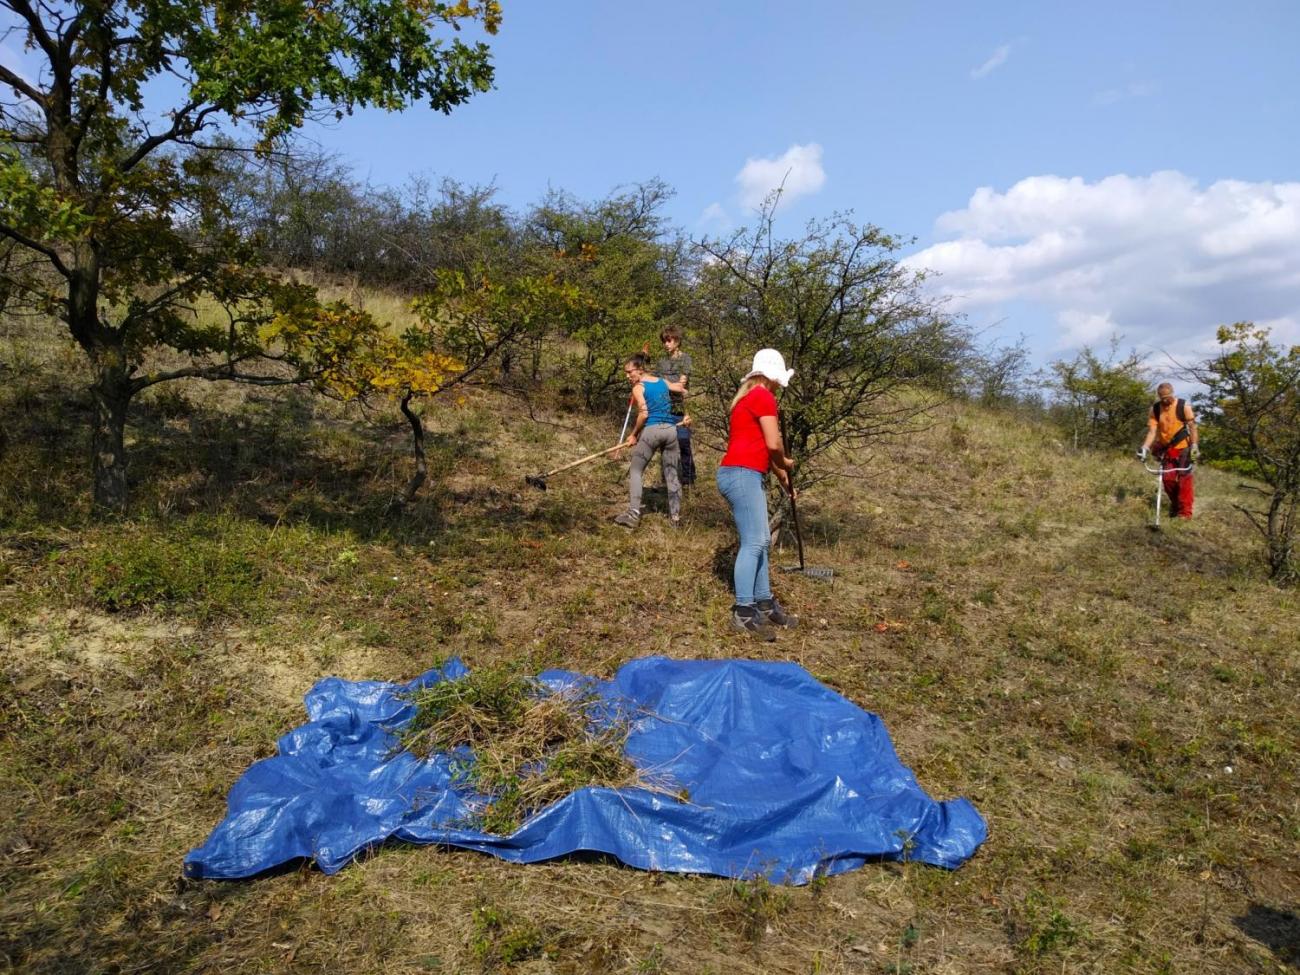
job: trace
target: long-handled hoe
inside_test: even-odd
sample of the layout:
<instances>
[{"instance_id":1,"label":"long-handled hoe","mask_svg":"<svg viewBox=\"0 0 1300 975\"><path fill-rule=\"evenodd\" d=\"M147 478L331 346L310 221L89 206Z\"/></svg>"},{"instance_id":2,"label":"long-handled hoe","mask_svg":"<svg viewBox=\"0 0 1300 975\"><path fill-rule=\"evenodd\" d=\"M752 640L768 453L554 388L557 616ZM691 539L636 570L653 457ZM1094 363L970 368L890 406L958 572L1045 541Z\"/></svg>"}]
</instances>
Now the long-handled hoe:
<instances>
[{"instance_id":1,"label":"long-handled hoe","mask_svg":"<svg viewBox=\"0 0 1300 975\"><path fill-rule=\"evenodd\" d=\"M625 439L627 428L629 424L634 404L634 397L629 397L628 406L621 432L620 431L619 439L620 443Z\"/></svg>"},{"instance_id":2,"label":"long-handled hoe","mask_svg":"<svg viewBox=\"0 0 1300 975\"><path fill-rule=\"evenodd\" d=\"M529 475L525 477L526 484L543 491L547 490L547 479L554 475L571 469L612 453L626 446L621 433L619 443L611 447L585 456L555 469L535 475ZM677 426L691 426L690 418L678 422ZM628 414L625 418L624 429L625 433L631 413L631 406L629 406Z\"/></svg>"},{"instance_id":3,"label":"long-handled hoe","mask_svg":"<svg viewBox=\"0 0 1300 975\"><path fill-rule=\"evenodd\" d=\"M612 453L624 447L624 443L620 442L612 447L590 454L549 471L535 475L529 475L525 477L526 484L543 491L547 490L547 479L554 475L571 469Z\"/></svg>"},{"instance_id":4,"label":"long-handled hoe","mask_svg":"<svg viewBox=\"0 0 1300 975\"><path fill-rule=\"evenodd\" d=\"M1154 531L1160 531L1160 518L1163 495L1163 478L1165 474L1175 472L1180 474L1190 472L1195 466L1189 462L1185 467L1165 467L1162 460L1159 466L1154 468L1144 461L1143 466L1146 471L1155 476L1156 483L1155 490L1155 522L1147 526Z\"/></svg>"}]
</instances>

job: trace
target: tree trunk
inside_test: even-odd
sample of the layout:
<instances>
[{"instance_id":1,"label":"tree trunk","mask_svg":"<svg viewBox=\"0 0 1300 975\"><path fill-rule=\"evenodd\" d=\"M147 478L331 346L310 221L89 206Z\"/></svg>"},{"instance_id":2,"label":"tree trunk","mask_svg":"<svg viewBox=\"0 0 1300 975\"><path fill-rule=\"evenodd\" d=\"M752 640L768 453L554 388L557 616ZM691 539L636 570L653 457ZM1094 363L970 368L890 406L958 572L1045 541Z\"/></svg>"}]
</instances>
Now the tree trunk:
<instances>
[{"instance_id":1,"label":"tree trunk","mask_svg":"<svg viewBox=\"0 0 1300 975\"><path fill-rule=\"evenodd\" d=\"M91 241L76 247L69 278L66 322L73 337L89 358L95 377L90 389L94 405L91 440L94 507L101 513L123 513L128 501L127 462L124 439L128 407L137 389L133 383L123 336L117 331L104 325L99 318L99 293L101 266L97 246Z\"/></svg>"},{"instance_id":2,"label":"tree trunk","mask_svg":"<svg viewBox=\"0 0 1300 975\"><path fill-rule=\"evenodd\" d=\"M543 338L540 335L533 340L531 359L531 379L535 383L539 380Z\"/></svg>"},{"instance_id":3,"label":"tree trunk","mask_svg":"<svg viewBox=\"0 0 1300 975\"><path fill-rule=\"evenodd\" d=\"M91 388L94 405L92 441L93 493L94 506L102 512L120 513L125 510L128 498L127 465L124 437L128 408L134 392L125 363L124 350L109 348L96 357L96 379Z\"/></svg>"},{"instance_id":4,"label":"tree trunk","mask_svg":"<svg viewBox=\"0 0 1300 975\"><path fill-rule=\"evenodd\" d=\"M401 401L400 406L412 429L412 446L415 464L415 469L403 495L395 501L395 507L399 508L411 503L427 477L427 462L424 448L425 432L420 416L410 409L410 403L414 394L408 390Z\"/></svg>"},{"instance_id":5,"label":"tree trunk","mask_svg":"<svg viewBox=\"0 0 1300 975\"><path fill-rule=\"evenodd\" d=\"M1274 582L1283 585L1293 585L1300 573L1294 559L1295 512L1296 501L1289 491L1275 491L1270 502L1266 523L1269 555L1270 577Z\"/></svg>"}]
</instances>

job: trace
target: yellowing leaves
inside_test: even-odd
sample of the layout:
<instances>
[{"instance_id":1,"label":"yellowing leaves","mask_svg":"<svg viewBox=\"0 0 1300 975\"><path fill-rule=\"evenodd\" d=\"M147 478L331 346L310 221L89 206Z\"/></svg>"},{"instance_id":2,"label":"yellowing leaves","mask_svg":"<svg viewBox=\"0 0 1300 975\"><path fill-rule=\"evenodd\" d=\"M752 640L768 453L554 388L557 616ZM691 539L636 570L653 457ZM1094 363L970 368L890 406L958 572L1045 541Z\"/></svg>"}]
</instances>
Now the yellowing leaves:
<instances>
[{"instance_id":1,"label":"yellowing leaves","mask_svg":"<svg viewBox=\"0 0 1300 975\"><path fill-rule=\"evenodd\" d=\"M297 369L301 377L325 393L347 401L380 397L397 402L411 396L432 396L472 381L478 371L521 340L558 325L587 307L580 289L551 275L515 275L499 278L481 268L471 273L449 270L438 271L432 290L411 303L419 322L398 335L390 325L343 302L320 303L310 289L285 285L276 293L273 310L257 337L272 356Z\"/></svg>"}]
</instances>

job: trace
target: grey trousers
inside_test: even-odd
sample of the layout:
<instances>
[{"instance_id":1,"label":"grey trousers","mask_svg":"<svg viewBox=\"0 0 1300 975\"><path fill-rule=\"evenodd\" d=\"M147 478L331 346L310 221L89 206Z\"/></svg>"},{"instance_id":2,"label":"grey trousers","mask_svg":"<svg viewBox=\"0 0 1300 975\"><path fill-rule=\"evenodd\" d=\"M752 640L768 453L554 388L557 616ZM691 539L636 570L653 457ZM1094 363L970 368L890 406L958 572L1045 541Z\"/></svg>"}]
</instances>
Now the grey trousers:
<instances>
[{"instance_id":1,"label":"grey trousers","mask_svg":"<svg viewBox=\"0 0 1300 975\"><path fill-rule=\"evenodd\" d=\"M655 451L660 449L662 473L668 496L670 517L676 519L680 514L681 501L680 466L680 453L675 424L657 424L644 428L632 452L629 484L630 508L639 512L641 507L644 470L651 460Z\"/></svg>"}]
</instances>

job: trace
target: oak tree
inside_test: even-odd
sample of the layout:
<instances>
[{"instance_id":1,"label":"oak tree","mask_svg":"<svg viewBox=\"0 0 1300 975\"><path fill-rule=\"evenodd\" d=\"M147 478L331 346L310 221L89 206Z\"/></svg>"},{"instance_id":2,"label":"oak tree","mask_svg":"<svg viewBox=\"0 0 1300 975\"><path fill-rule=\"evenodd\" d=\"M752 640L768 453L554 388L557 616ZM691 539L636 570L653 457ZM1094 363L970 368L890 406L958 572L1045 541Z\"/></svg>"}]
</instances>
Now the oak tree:
<instances>
[{"instance_id":1,"label":"oak tree","mask_svg":"<svg viewBox=\"0 0 1300 975\"><path fill-rule=\"evenodd\" d=\"M421 101L445 113L491 86L493 72L487 45L456 36L472 24L495 34L502 12L494 0L0 0L40 67L26 72L0 64L0 234L22 257L0 265L0 291L56 317L84 352L92 369L94 497L100 508L121 509L127 500L125 427L129 403L143 388L184 376L270 383L312 379L322 360L331 362L355 341L337 333L358 323L343 309L323 309L303 291L255 268L255 253L232 227L212 168L234 134L248 133L257 152L282 150L307 120L324 112L339 118L367 105L396 112ZM331 349L306 351L284 338L289 315L304 316L303 334L333 335L341 340ZM224 310L216 323L189 311L200 298Z\"/></svg>"}]
</instances>

